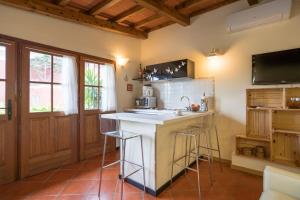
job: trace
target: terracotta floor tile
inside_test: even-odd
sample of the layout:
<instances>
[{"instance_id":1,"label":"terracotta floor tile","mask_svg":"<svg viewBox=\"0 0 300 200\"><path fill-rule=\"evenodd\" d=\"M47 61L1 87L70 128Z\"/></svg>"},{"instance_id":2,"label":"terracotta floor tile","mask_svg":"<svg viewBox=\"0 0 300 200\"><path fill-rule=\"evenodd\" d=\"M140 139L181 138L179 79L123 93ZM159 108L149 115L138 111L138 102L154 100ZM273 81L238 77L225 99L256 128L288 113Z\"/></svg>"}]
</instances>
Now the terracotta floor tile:
<instances>
[{"instance_id":1,"label":"terracotta floor tile","mask_svg":"<svg viewBox=\"0 0 300 200\"><path fill-rule=\"evenodd\" d=\"M111 193L115 192L120 188L117 188L117 184L118 180L103 180L102 182L101 189L101 193ZM94 191L90 193L98 193L98 185L94 185L94 188L90 188L92 189L89 191Z\"/></svg>"},{"instance_id":2,"label":"terracotta floor tile","mask_svg":"<svg viewBox=\"0 0 300 200\"><path fill-rule=\"evenodd\" d=\"M118 178L120 173L120 172L119 168L107 168L103 170L102 175L102 180L113 180Z\"/></svg>"},{"instance_id":3,"label":"terracotta floor tile","mask_svg":"<svg viewBox=\"0 0 300 200\"><path fill-rule=\"evenodd\" d=\"M189 191L176 191L171 193L172 196L174 200L195 200L199 198L198 191L196 190L191 190Z\"/></svg>"},{"instance_id":4,"label":"terracotta floor tile","mask_svg":"<svg viewBox=\"0 0 300 200\"><path fill-rule=\"evenodd\" d=\"M98 169L91 169L89 170L82 170L78 171L78 175L77 173L73 178L75 180L99 180L100 176L100 173Z\"/></svg>"},{"instance_id":5,"label":"terracotta floor tile","mask_svg":"<svg viewBox=\"0 0 300 200\"><path fill-rule=\"evenodd\" d=\"M62 192L62 194L67 195L83 195L88 193L93 184L95 184L95 181L85 181L82 180L78 181L73 181L69 182Z\"/></svg>"},{"instance_id":6,"label":"terracotta floor tile","mask_svg":"<svg viewBox=\"0 0 300 200\"><path fill-rule=\"evenodd\" d=\"M83 164L85 163L82 162L78 162L80 163L71 164L61 167L61 169L66 169L79 170L83 168Z\"/></svg>"},{"instance_id":7,"label":"terracotta floor tile","mask_svg":"<svg viewBox=\"0 0 300 200\"><path fill-rule=\"evenodd\" d=\"M68 200L98 200L99 176L99 171L101 156L97 156L82 162L70 165L33 176L13 183L0 186L0 200L45 200L59 199ZM200 175L201 193L205 200L255 200L259 199L262 189L262 177L252 175L231 169L229 165L223 165L223 171L222 173L217 162L212 163L213 178L214 178L213 186L210 185L208 173L208 162L199 162L200 166ZM197 175L193 172L188 172L187 175L180 177L173 182L172 186L163 191L159 196L155 197L149 194L145 194L143 199L143 191L125 182L124 193L124 199L136 200L135 199L155 200L159 199L164 200L173 200L182 199L187 200L191 199L198 200L197 183ZM120 171L119 165L116 165L112 168L108 168L103 171L101 194L101 200L106 200L119 199L120 195L120 186L121 182L118 178ZM119 153L110 153L106 158L105 164L110 163L119 158ZM195 168L195 165L191 167Z\"/></svg>"},{"instance_id":8,"label":"terracotta floor tile","mask_svg":"<svg viewBox=\"0 0 300 200\"><path fill-rule=\"evenodd\" d=\"M84 195L62 195L58 197L57 196L57 200L86 200L86 196Z\"/></svg>"},{"instance_id":9,"label":"terracotta floor tile","mask_svg":"<svg viewBox=\"0 0 300 200\"><path fill-rule=\"evenodd\" d=\"M27 198L25 199L28 200L56 200L57 196L55 195L33 195L35 196L30 196Z\"/></svg>"},{"instance_id":10,"label":"terracotta floor tile","mask_svg":"<svg viewBox=\"0 0 300 200\"><path fill-rule=\"evenodd\" d=\"M49 177L53 175L54 171L55 170L53 170L45 172L32 176L29 177L24 179L23 181L46 181L50 178Z\"/></svg>"},{"instance_id":11,"label":"terracotta floor tile","mask_svg":"<svg viewBox=\"0 0 300 200\"><path fill-rule=\"evenodd\" d=\"M35 193L36 196L43 195L59 195L61 193L68 183L67 181L49 181L47 182L42 184L40 189Z\"/></svg>"},{"instance_id":12,"label":"terracotta floor tile","mask_svg":"<svg viewBox=\"0 0 300 200\"><path fill-rule=\"evenodd\" d=\"M62 169L58 170L47 180L52 181L64 181L72 179L74 176L78 174L78 170L71 170Z\"/></svg>"},{"instance_id":13,"label":"terracotta floor tile","mask_svg":"<svg viewBox=\"0 0 300 200\"><path fill-rule=\"evenodd\" d=\"M5 194L9 195L22 196L26 196L34 194L36 192L38 192L42 184L42 182L38 182L24 181L19 181L9 185L6 190L1 193L1 194L5 195Z\"/></svg>"}]
</instances>

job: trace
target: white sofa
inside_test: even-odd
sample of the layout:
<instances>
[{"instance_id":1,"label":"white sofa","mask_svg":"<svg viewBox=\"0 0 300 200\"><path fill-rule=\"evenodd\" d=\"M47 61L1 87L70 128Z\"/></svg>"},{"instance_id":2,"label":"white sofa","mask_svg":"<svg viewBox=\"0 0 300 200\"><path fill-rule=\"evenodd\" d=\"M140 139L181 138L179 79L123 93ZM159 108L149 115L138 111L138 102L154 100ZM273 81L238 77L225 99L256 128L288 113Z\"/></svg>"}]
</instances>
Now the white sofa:
<instances>
[{"instance_id":1,"label":"white sofa","mask_svg":"<svg viewBox=\"0 0 300 200\"><path fill-rule=\"evenodd\" d=\"M264 169L263 182L263 192L261 195L260 200L295 200L300 199L300 174L299 174L281 169L268 166Z\"/></svg>"}]
</instances>

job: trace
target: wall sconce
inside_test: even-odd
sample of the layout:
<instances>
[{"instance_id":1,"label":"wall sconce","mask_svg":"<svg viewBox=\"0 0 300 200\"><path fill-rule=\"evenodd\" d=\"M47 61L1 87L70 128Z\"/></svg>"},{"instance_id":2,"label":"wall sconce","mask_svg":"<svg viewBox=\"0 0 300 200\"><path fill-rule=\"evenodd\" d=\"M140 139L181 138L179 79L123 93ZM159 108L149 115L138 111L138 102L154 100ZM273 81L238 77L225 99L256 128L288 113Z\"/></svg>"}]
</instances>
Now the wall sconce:
<instances>
[{"instance_id":1,"label":"wall sconce","mask_svg":"<svg viewBox=\"0 0 300 200\"><path fill-rule=\"evenodd\" d=\"M212 48L212 49L209 53L207 57L209 60L217 58L220 54L219 50L215 48Z\"/></svg>"},{"instance_id":2,"label":"wall sconce","mask_svg":"<svg viewBox=\"0 0 300 200\"><path fill-rule=\"evenodd\" d=\"M128 76L126 71L125 68L124 68L127 63L128 63L129 59L124 57L118 56L116 58L116 64L120 66L121 67L123 71L125 71L124 81L127 82L128 80Z\"/></svg>"},{"instance_id":3,"label":"wall sconce","mask_svg":"<svg viewBox=\"0 0 300 200\"><path fill-rule=\"evenodd\" d=\"M221 54L219 50L215 48L211 48L213 49L208 53L207 57L209 65L213 67L219 67L221 62L220 60L220 56Z\"/></svg>"}]
</instances>

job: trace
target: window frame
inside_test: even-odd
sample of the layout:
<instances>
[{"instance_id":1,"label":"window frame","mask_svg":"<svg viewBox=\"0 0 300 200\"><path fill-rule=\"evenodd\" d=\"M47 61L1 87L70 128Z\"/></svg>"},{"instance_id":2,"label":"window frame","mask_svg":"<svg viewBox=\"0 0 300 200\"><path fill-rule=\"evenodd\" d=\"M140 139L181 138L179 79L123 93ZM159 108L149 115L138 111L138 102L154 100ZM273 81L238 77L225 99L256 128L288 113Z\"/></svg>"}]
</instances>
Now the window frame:
<instances>
[{"instance_id":1,"label":"window frame","mask_svg":"<svg viewBox=\"0 0 300 200\"><path fill-rule=\"evenodd\" d=\"M63 110L59 111L54 111L54 93L53 91L54 85L62 85L62 83L54 82L53 72L54 60L54 56L58 57L62 57L68 54L62 54L55 52L48 50L50 51L34 48L28 48L28 55L29 69L28 85L29 89L28 92L29 100L29 104L28 108L29 108L28 112L31 114L40 114L55 113L62 114L64 113ZM43 81L31 81L30 76L30 56L31 52L37 53L44 54L51 56L51 79L49 82ZM33 112L31 111L30 98L31 97L30 90L30 85L31 83L35 84L39 84L50 85L50 107L51 109L52 110L43 112L44 111Z\"/></svg>"}]
</instances>

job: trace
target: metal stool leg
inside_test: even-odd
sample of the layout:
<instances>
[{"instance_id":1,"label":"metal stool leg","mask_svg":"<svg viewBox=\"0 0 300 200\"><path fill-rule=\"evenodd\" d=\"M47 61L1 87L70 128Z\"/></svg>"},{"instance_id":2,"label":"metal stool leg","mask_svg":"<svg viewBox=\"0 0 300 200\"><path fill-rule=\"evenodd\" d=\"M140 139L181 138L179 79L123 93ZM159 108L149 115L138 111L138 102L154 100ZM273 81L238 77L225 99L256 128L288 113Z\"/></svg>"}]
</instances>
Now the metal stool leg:
<instances>
[{"instance_id":1,"label":"metal stool leg","mask_svg":"<svg viewBox=\"0 0 300 200\"><path fill-rule=\"evenodd\" d=\"M143 139L141 135L140 137L141 150L142 160L143 174L143 178L144 188L144 192L146 192L145 177L145 170L144 161L143 146Z\"/></svg>"},{"instance_id":2,"label":"metal stool leg","mask_svg":"<svg viewBox=\"0 0 300 200\"><path fill-rule=\"evenodd\" d=\"M218 131L216 126L214 126L215 131L216 135L216 137L218 152L219 160L220 170L223 171L223 168L221 159L221 155L219 142L219 138Z\"/></svg>"},{"instance_id":3,"label":"metal stool leg","mask_svg":"<svg viewBox=\"0 0 300 200\"><path fill-rule=\"evenodd\" d=\"M198 159L199 157L199 152L197 139L195 135L193 136L194 140L195 147L196 153L196 159L197 175L198 187L198 191L199 199L203 199L201 197L200 180L199 165Z\"/></svg>"},{"instance_id":4,"label":"metal stool leg","mask_svg":"<svg viewBox=\"0 0 300 200\"><path fill-rule=\"evenodd\" d=\"M211 129L209 129L207 130L208 136L208 141L209 147L209 151L211 162L212 165L214 161L213 154L213 150L211 149L213 149L211 137Z\"/></svg>"},{"instance_id":5,"label":"metal stool leg","mask_svg":"<svg viewBox=\"0 0 300 200\"><path fill-rule=\"evenodd\" d=\"M126 147L126 139L123 139L122 142L122 177L121 175L122 179L121 192L121 200L123 199L124 184L125 180L125 157L126 153L125 155Z\"/></svg>"},{"instance_id":6,"label":"metal stool leg","mask_svg":"<svg viewBox=\"0 0 300 200\"><path fill-rule=\"evenodd\" d=\"M100 178L99 185L98 196L100 200L101 187L102 179L103 168L105 160L106 146L107 140L107 136L105 136L104 143L103 153L102 158L102 162L100 168Z\"/></svg>"},{"instance_id":7,"label":"metal stool leg","mask_svg":"<svg viewBox=\"0 0 300 200\"><path fill-rule=\"evenodd\" d=\"M208 134L209 134L208 130L205 131L206 145L207 150L208 154L207 152L208 160L208 165L209 171L210 181L211 185L213 185L213 181L211 167L211 156L210 151L211 153L209 145L209 138Z\"/></svg>"},{"instance_id":8,"label":"metal stool leg","mask_svg":"<svg viewBox=\"0 0 300 200\"><path fill-rule=\"evenodd\" d=\"M189 152L187 147L188 141L188 137L186 137L185 140L185 176L187 173L187 168L186 168L189 164L189 159L187 162L187 156L188 152Z\"/></svg>"},{"instance_id":9,"label":"metal stool leg","mask_svg":"<svg viewBox=\"0 0 300 200\"><path fill-rule=\"evenodd\" d=\"M177 135L176 133L174 137L173 152L172 161L171 166L172 164L171 173L171 185L173 182L173 173L174 167L175 155L176 143Z\"/></svg>"}]
</instances>

